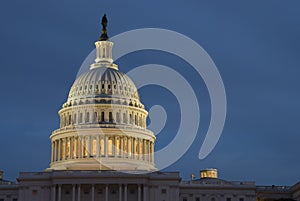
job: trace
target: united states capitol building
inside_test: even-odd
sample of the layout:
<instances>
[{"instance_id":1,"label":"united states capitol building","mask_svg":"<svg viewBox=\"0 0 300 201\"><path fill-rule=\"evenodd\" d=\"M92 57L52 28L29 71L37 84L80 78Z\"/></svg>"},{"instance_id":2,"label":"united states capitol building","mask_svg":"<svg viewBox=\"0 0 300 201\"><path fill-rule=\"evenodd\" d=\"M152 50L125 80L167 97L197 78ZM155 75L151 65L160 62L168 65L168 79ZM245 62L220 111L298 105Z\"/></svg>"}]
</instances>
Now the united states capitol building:
<instances>
[{"instance_id":1,"label":"united states capitol building","mask_svg":"<svg viewBox=\"0 0 300 201\"><path fill-rule=\"evenodd\" d=\"M0 201L260 201L283 200L300 200L300 182L292 186L256 186L255 182L243 181L226 181L218 178L218 173L216 169L207 169L199 171L199 175L193 175L190 180L185 181L181 179L179 172L161 172L155 167L154 158L154 145L156 140L155 135L145 126L148 113L140 99L136 86L128 76L120 71L117 65L113 63L112 54L113 43L108 38L106 28L107 21L105 16L102 21L103 29L99 40L95 43L97 52L95 62L90 66L90 70L80 75L75 81L70 90L67 100L59 111L60 125L58 129L53 131L50 137L51 141L51 162L49 168L40 172L21 172L16 182L6 181L3 176L3 172L0 171Z\"/></svg>"}]
</instances>

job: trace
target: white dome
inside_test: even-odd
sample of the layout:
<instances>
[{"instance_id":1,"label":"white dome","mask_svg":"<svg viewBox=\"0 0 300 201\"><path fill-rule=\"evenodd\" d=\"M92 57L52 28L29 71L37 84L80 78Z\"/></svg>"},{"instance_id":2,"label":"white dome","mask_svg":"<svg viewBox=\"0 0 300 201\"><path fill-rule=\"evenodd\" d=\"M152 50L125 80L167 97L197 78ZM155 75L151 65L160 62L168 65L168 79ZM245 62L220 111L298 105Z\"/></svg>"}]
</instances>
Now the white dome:
<instances>
[{"instance_id":1,"label":"white dome","mask_svg":"<svg viewBox=\"0 0 300 201\"><path fill-rule=\"evenodd\" d=\"M101 102L101 99L113 99L122 101L123 100L129 103L132 102L139 103L139 96L136 88L132 80L125 74L113 68L107 67L101 67L99 68L95 68L88 71L84 73L76 79L73 85L70 90L67 103L72 103L72 105L78 103L78 101L85 99L95 99L95 102Z\"/></svg>"}]
</instances>

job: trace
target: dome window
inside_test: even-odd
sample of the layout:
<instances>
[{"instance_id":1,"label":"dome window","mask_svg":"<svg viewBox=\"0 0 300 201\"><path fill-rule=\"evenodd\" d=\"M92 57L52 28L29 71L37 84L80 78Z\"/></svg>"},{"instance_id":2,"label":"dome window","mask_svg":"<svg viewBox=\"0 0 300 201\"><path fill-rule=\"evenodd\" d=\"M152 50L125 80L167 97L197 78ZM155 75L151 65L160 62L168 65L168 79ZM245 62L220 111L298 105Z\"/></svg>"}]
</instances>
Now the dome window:
<instances>
[{"instance_id":1,"label":"dome window","mask_svg":"<svg viewBox=\"0 0 300 201\"><path fill-rule=\"evenodd\" d=\"M111 122L113 122L113 117L112 112L109 112L109 122L113 123Z\"/></svg>"},{"instance_id":2,"label":"dome window","mask_svg":"<svg viewBox=\"0 0 300 201\"><path fill-rule=\"evenodd\" d=\"M105 118L104 114L106 113L102 112L101 113L101 122L105 122Z\"/></svg>"}]
</instances>

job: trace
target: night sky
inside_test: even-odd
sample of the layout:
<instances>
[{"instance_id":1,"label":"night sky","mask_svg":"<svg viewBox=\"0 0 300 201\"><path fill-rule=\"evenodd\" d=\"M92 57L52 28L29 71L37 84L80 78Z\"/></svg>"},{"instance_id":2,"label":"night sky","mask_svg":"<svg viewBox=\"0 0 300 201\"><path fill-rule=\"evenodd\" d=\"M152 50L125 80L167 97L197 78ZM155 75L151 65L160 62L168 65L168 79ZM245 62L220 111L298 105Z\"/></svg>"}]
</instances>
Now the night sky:
<instances>
[{"instance_id":1,"label":"night sky","mask_svg":"<svg viewBox=\"0 0 300 201\"><path fill-rule=\"evenodd\" d=\"M100 22L102 15L106 13L109 20L109 36L113 36L129 30L149 27L168 29L184 34L200 44L212 58L218 68L226 89L227 99L227 116L224 130L219 142L211 154L203 160L198 160L198 153L210 121L210 102L208 92L202 79L185 61L173 55L157 51L141 51L129 54L116 61L121 71L126 72L140 65L155 63L169 66L178 72L188 80L197 95L201 112L200 128L196 139L186 154L178 161L164 171L180 171L183 179L188 179L191 172L199 176L199 169L213 167L218 169L220 178L227 180L255 181L260 185L293 185L300 180L300 132L300 89L300 2L295 0L284 1L280 0L218 1L201 1L197 0L183 1L143 1L139 0L101 1L65 0L61 1L21 0L2 0L0 10L0 54L0 89L1 93L0 106L0 169L5 170L5 179L16 180L20 171L41 171L50 166L50 135L53 130L58 128L59 124L57 112L66 99L81 64L94 47L94 42L98 39L101 27ZM162 148L171 141L178 128L178 103L170 91L156 86L148 86L140 89L140 96L147 109L158 104L164 107L168 115L167 125L158 136L156 149Z\"/></svg>"}]
</instances>

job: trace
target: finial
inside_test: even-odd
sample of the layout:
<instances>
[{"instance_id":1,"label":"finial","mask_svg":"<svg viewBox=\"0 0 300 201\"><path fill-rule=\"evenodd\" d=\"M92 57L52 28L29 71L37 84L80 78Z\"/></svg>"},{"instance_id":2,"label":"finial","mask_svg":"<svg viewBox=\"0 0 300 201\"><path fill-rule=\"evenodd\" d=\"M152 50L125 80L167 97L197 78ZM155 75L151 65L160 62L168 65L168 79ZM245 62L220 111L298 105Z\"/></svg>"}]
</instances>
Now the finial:
<instances>
[{"instance_id":1,"label":"finial","mask_svg":"<svg viewBox=\"0 0 300 201\"><path fill-rule=\"evenodd\" d=\"M101 35L99 39L99 41L104 41L108 40L107 29L106 29L108 21L106 17L106 14L104 14L104 16L102 18L102 23L101 21L102 26L102 30Z\"/></svg>"}]
</instances>

